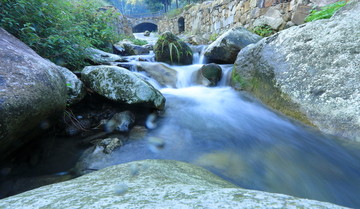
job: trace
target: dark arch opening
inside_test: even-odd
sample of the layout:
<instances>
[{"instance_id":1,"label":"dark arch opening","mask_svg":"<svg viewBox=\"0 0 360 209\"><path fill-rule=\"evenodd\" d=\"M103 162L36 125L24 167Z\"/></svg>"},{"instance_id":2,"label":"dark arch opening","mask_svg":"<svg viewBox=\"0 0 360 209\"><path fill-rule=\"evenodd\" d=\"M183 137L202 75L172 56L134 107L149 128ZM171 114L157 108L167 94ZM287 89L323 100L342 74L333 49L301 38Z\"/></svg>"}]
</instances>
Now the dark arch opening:
<instances>
[{"instance_id":1,"label":"dark arch opening","mask_svg":"<svg viewBox=\"0 0 360 209\"><path fill-rule=\"evenodd\" d=\"M138 33L145 32L147 30L151 32L157 31L158 30L158 26L156 24L150 23L141 23L133 27L132 31L134 32L132 33Z\"/></svg>"},{"instance_id":2,"label":"dark arch opening","mask_svg":"<svg viewBox=\"0 0 360 209\"><path fill-rule=\"evenodd\" d=\"M183 17L180 17L178 20L178 27L179 33L181 33L185 31L185 21Z\"/></svg>"}]
</instances>

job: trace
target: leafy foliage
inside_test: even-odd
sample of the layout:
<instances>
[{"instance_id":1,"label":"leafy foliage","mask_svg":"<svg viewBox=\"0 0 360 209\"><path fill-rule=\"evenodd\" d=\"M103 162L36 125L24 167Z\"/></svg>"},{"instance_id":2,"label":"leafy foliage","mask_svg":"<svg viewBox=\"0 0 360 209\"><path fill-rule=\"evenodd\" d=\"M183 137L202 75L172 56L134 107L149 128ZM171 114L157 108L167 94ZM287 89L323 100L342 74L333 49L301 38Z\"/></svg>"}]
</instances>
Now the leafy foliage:
<instances>
[{"instance_id":1,"label":"leafy foliage","mask_svg":"<svg viewBox=\"0 0 360 209\"><path fill-rule=\"evenodd\" d=\"M110 9L104 10L98 9L104 5L95 0L0 0L0 26L17 37L36 51L40 55L60 65L66 66L71 69L78 69L86 64L84 60L84 49L88 47L94 47L102 49L106 49L108 44L115 43L119 39L115 31L109 23L114 22L118 16L115 11Z\"/></svg>"},{"instance_id":2,"label":"leafy foliage","mask_svg":"<svg viewBox=\"0 0 360 209\"><path fill-rule=\"evenodd\" d=\"M333 3L321 8L320 10L312 10L309 15L305 18L305 22L309 22L321 19L328 19L332 17L334 13L347 4L347 2L345 1L338 1L340 2Z\"/></svg>"},{"instance_id":3,"label":"leafy foliage","mask_svg":"<svg viewBox=\"0 0 360 209\"><path fill-rule=\"evenodd\" d=\"M258 26L254 27L252 31L256 34L263 37L267 37L276 33L276 31L268 25L260 25L262 26Z\"/></svg>"}]
</instances>

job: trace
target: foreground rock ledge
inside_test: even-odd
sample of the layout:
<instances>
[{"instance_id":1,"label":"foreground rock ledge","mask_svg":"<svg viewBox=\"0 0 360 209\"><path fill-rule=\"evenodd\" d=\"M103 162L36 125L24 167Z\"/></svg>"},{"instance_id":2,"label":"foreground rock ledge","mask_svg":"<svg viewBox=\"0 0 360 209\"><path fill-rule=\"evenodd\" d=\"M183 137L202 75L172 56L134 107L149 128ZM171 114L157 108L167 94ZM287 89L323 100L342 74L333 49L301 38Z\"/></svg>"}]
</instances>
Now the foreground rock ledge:
<instances>
[{"instance_id":1,"label":"foreground rock ledge","mask_svg":"<svg viewBox=\"0 0 360 209\"><path fill-rule=\"evenodd\" d=\"M286 208L290 207L294 208L344 208L333 204L310 200L297 198L285 195L268 193L264 192L241 189L228 182L201 168L193 165L181 162L169 160L145 160L109 167L104 169L69 181L46 186L4 199L0 201L0 208L86 208L91 206L93 208Z\"/></svg>"},{"instance_id":2,"label":"foreground rock ledge","mask_svg":"<svg viewBox=\"0 0 360 209\"><path fill-rule=\"evenodd\" d=\"M280 111L289 116L300 120L306 123L315 125L323 132L347 138L353 140L360 141L360 21L360 3L354 1L340 10L330 20L321 20L288 29L247 47L240 51L237 58L232 76L232 86L248 91L273 108Z\"/></svg>"}]
</instances>

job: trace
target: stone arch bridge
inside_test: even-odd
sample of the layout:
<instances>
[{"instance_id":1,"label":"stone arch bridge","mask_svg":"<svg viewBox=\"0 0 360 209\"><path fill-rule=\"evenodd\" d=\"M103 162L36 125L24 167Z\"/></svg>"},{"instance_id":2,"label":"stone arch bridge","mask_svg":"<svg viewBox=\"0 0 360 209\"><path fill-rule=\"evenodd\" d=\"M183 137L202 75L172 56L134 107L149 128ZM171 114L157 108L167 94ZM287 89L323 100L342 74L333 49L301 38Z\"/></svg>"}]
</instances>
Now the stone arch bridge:
<instances>
[{"instance_id":1,"label":"stone arch bridge","mask_svg":"<svg viewBox=\"0 0 360 209\"><path fill-rule=\"evenodd\" d=\"M127 18L131 24L132 30L135 33L143 32L147 30L150 31L157 31L158 29L158 24L162 17L160 14L153 15L149 16L135 16L137 15L127 16Z\"/></svg>"}]
</instances>

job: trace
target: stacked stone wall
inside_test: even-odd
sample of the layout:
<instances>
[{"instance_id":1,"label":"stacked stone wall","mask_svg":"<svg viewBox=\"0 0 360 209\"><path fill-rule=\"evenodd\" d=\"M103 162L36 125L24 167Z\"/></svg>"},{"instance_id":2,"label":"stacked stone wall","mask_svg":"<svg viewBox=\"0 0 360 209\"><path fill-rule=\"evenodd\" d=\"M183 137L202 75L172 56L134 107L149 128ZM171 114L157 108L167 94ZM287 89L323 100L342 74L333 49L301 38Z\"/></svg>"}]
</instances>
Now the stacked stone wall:
<instances>
[{"instance_id":1,"label":"stacked stone wall","mask_svg":"<svg viewBox=\"0 0 360 209\"><path fill-rule=\"evenodd\" d=\"M183 17L185 21L185 33L194 34L194 35L220 33L230 28L235 27L242 26L246 28L251 29L256 26L267 25L271 26L274 30L280 30L293 25L298 25L303 23L305 18L309 13L313 5L313 3L308 0L217 0L215 1L208 1L193 6L179 15L171 18L166 17L159 21L158 27L160 32L170 31L176 34L179 34L179 26L178 21L180 17Z\"/></svg>"}]
</instances>

